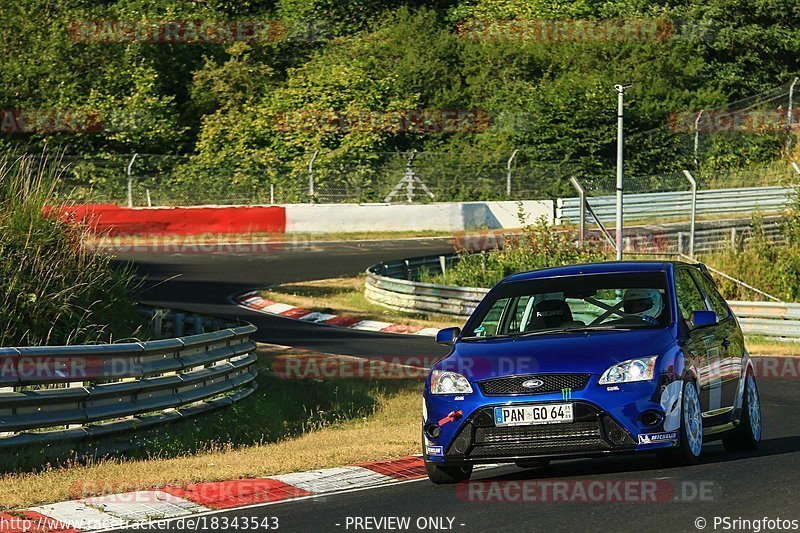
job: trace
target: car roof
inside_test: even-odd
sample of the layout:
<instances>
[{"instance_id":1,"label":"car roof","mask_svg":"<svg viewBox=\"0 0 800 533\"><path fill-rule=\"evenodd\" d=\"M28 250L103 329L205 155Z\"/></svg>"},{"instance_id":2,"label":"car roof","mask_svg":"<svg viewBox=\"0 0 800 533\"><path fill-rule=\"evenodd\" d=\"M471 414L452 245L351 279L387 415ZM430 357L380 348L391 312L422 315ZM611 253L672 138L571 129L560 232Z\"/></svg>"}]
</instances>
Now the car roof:
<instances>
[{"instance_id":1,"label":"car roof","mask_svg":"<svg viewBox=\"0 0 800 533\"><path fill-rule=\"evenodd\" d=\"M549 277L582 275L635 272L667 272L673 267L680 265L687 266L699 266L679 261L657 261L636 260L632 261L613 261L579 264L554 267L523 272L511 275L505 278L502 282L512 282L530 280Z\"/></svg>"}]
</instances>

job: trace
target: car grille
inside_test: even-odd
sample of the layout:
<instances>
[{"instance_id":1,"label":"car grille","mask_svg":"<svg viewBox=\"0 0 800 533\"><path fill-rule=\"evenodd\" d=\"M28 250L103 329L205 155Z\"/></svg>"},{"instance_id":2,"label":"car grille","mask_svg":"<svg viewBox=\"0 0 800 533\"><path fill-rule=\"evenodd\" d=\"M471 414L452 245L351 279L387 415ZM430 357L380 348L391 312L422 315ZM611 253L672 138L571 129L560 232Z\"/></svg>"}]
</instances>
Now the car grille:
<instances>
[{"instance_id":1,"label":"car grille","mask_svg":"<svg viewBox=\"0 0 800 533\"><path fill-rule=\"evenodd\" d=\"M588 383L590 374L563 373L555 373L551 374L542 374L497 378L480 381L479 385L483 393L490 396L511 395L527 395L556 392L568 388L574 391L583 389ZM535 388L528 388L521 386L524 382L535 379L541 381L542 385Z\"/></svg>"},{"instance_id":2,"label":"car grille","mask_svg":"<svg viewBox=\"0 0 800 533\"><path fill-rule=\"evenodd\" d=\"M446 454L448 458L457 460L482 459L505 457L521 457L542 455L602 452L626 446L635 447L635 441L618 423L589 404L581 402L574 402L574 421L570 423L539 425L498 427L494 426L493 407L482 408L463 426L451 444Z\"/></svg>"}]
</instances>

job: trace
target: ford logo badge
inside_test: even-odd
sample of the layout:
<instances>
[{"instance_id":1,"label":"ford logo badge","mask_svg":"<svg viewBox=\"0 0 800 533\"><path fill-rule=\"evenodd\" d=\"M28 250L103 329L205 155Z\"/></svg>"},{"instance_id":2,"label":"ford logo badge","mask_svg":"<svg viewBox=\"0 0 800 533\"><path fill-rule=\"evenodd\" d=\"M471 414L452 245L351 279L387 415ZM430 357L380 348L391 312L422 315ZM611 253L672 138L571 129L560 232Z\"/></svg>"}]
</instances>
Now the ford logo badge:
<instances>
[{"instance_id":1,"label":"ford logo badge","mask_svg":"<svg viewBox=\"0 0 800 533\"><path fill-rule=\"evenodd\" d=\"M540 387L543 385L543 381L539 379L529 379L531 380L527 380L522 383L522 387L530 389L532 389Z\"/></svg>"}]
</instances>

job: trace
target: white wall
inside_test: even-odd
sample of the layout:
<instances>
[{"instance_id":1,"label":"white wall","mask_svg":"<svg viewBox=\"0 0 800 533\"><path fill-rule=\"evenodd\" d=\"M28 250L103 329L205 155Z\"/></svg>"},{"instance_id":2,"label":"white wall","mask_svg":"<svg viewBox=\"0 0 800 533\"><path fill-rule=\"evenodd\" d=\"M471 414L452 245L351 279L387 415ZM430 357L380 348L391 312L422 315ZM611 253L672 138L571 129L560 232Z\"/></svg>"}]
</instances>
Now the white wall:
<instances>
[{"instance_id":1,"label":"white wall","mask_svg":"<svg viewBox=\"0 0 800 533\"><path fill-rule=\"evenodd\" d=\"M379 231L461 231L467 230L515 228L520 226L517 216L517 202L511 201L495 202L434 203L430 204L318 204L289 204L284 206L286 210L286 233L317 233ZM549 222L553 222L553 201L523 201L523 206L531 221L544 215Z\"/></svg>"}]
</instances>

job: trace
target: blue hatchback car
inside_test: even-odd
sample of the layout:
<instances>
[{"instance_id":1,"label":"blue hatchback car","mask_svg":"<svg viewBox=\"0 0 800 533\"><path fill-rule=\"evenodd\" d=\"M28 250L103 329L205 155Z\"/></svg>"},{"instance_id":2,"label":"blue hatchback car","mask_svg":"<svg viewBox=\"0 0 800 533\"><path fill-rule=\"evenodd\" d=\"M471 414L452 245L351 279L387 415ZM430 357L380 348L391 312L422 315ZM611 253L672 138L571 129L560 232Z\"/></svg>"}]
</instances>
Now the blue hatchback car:
<instances>
[{"instance_id":1,"label":"blue hatchback car","mask_svg":"<svg viewBox=\"0 0 800 533\"><path fill-rule=\"evenodd\" d=\"M727 450L755 449L761 437L761 416L758 390L739 324L702 264L676 262L632 261L567 266L514 274L497 284L480 303L463 328L441 329L436 342L453 346L449 354L434 365L426 382L423 403L422 442L427 474L435 484L452 483L470 478L474 463L515 463L522 467L544 466L549 460L653 452L667 463L693 464L699 460L704 442L721 438Z\"/></svg>"}]
</instances>

